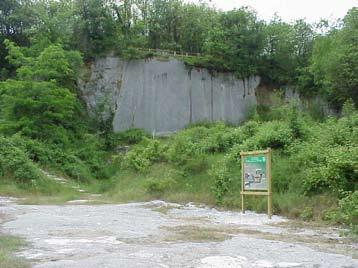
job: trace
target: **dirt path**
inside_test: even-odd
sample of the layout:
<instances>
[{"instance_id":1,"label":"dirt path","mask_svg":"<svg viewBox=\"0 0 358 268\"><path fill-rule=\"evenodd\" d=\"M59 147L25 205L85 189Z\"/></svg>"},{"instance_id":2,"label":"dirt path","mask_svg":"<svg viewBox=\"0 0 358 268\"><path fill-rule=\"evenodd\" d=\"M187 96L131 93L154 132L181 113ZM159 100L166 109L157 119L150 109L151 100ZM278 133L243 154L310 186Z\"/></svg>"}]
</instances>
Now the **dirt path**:
<instances>
[{"instance_id":1,"label":"dirt path","mask_svg":"<svg viewBox=\"0 0 358 268\"><path fill-rule=\"evenodd\" d=\"M14 201L7 198L0 198L0 215L8 220L1 225L1 231L24 237L30 244L18 254L30 260L36 268L55 268L127 267L131 268L172 267L218 268L233 267L309 267L314 268L327 267L338 268L358 267L358 259L354 255L358 249L358 245L339 237L336 229L300 227L282 218L275 216L269 221L265 215L250 213L243 215L237 212L222 212L212 209L188 204L184 206L157 201L146 203L138 203L115 205L99 205L71 204L59 206L49 206L17 205Z\"/></svg>"}]
</instances>

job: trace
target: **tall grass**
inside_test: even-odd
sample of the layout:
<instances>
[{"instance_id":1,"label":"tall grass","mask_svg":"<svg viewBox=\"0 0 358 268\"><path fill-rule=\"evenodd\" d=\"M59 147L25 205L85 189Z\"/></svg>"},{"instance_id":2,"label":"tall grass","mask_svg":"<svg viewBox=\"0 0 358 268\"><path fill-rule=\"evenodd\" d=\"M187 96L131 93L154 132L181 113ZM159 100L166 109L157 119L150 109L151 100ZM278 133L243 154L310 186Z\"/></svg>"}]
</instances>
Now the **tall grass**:
<instances>
[{"instance_id":1,"label":"tall grass","mask_svg":"<svg viewBox=\"0 0 358 268\"><path fill-rule=\"evenodd\" d=\"M0 233L0 267L3 268L29 268L30 264L26 263L22 258L14 256L14 251L18 250L20 248L25 244L23 240L20 238L8 235L5 235Z\"/></svg>"}]
</instances>

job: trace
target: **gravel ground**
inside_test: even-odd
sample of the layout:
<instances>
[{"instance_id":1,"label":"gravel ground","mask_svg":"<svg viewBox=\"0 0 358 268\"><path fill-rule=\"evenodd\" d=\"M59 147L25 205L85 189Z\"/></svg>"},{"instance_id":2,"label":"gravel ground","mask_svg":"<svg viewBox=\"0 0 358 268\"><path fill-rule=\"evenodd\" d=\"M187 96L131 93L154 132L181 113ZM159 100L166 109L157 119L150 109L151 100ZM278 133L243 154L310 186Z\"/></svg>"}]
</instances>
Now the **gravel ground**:
<instances>
[{"instance_id":1,"label":"gravel ground","mask_svg":"<svg viewBox=\"0 0 358 268\"><path fill-rule=\"evenodd\" d=\"M182 205L156 201L141 203L102 205L92 205L81 202L58 206L17 205L15 199L0 198L0 218L4 219L0 231L24 237L28 242L28 246L18 253L30 261L35 268L54 268L131 267L140 268L175 267L216 268L235 267L239 268L260 267L272 267L349 268L358 267L357 244L339 236L340 230L332 228L299 226L281 217L275 216L270 220L262 214L221 211L203 206L191 204Z\"/></svg>"}]
</instances>

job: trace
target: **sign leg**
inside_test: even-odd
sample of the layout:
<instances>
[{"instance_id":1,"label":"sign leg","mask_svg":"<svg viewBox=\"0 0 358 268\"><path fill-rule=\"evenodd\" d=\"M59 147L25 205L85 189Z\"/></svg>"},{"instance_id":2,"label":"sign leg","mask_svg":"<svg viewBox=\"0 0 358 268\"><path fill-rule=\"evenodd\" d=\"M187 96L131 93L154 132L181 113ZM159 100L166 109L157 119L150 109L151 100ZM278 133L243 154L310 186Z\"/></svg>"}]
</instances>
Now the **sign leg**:
<instances>
[{"instance_id":1,"label":"sign leg","mask_svg":"<svg viewBox=\"0 0 358 268\"><path fill-rule=\"evenodd\" d=\"M269 193L268 198L268 218L271 219L272 215L272 195L273 194Z\"/></svg>"},{"instance_id":2,"label":"sign leg","mask_svg":"<svg viewBox=\"0 0 358 268\"><path fill-rule=\"evenodd\" d=\"M241 194L241 203L242 213L244 214L245 213L244 200L244 194Z\"/></svg>"}]
</instances>

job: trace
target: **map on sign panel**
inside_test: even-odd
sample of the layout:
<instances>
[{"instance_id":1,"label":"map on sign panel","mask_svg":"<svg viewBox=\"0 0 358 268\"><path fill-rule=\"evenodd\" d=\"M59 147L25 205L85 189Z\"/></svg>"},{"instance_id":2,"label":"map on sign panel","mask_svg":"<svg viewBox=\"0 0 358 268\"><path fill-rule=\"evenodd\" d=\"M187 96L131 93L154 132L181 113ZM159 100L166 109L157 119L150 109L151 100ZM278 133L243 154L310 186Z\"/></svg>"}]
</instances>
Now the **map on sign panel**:
<instances>
[{"instance_id":1,"label":"map on sign panel","mask_svg":"<svg viewBox=\"0 0 358 268\"><path fill-rule=\"evenodd\" d=\"M244 161L243 165L244 173L244 190L268 190L268 182L266 170L266 157L263 155L259 155L257 156L244 156Z\"/></svg>"}]
</instances>

